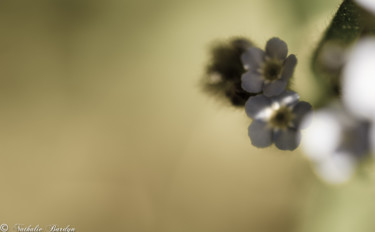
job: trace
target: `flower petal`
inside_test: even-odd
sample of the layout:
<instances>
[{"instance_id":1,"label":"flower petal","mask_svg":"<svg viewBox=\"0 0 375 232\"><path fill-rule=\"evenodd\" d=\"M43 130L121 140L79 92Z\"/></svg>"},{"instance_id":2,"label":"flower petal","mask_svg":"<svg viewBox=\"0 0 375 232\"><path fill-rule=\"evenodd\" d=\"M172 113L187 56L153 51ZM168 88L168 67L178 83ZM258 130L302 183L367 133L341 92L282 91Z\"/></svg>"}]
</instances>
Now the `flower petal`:
<instances>
[{"instance_id":1,"label":"flower petal","mask_svg":"<svg viewBox=\"0 0 375 232\"><path fill-rule=\"evenodd\" d=\"M245 69L255 69L259 68L264 61L265 54L264 51L256 47L251 47L248 49L242 54L241 59L242 62Z\"/></svg>"},{"instance_id":2,"label":"flower petal","mask_svg":"<svg viewBox=\"0 0 375 232\"><path fill-rule=\"evenodd\" d=\"M272 38L267 42L266 47L266 54L271 57L274 58L276 58L280 60L284 60L286 58L288 51L287 44L283 41L278 38Z\"/></svg>"},{"instance_id":3,"label":"flower petal","mask_svg":"<svg viewBox=\"0 0 375 232\"><path fill-rule=\"evenodd\" d=\"M256 71L251 70L243 74L241 78L241 85L242 89L250 93L257 93L261 92L263 84L263 80L261 74Z\"/></svg>"},{"instance_id":4,"label":"flower petal","mask_svg":"<svg viewBox=\"0 0 375 232\"><path fill-rule=\"evenodd\" d=\"M370 121L375 118L375 103L374 105L375 93L374 89L375 83L374 75L375 77L375 58L374 54L375 50L375 40L369 36L358 41L354 47L343 70L342 87L342 99L348 110L350 110L353 115Z\"/></svg>"},{"instance_id":5,"label":"flower petal","mask_svg":"<svg viewBox=\"0 0 375 232\"><path fill-rule=\"evenodd\" d=\"M354 172L355 174L356 161L352 155L347 153L335 152L329 156L321 162L317 162L314 168L317 175L326 181L332 184L341 184L348 181L352 176Z\"/></svg>"},{"instance_id":6,"label":"flower petal","mask_svg":"<svg viewBox=\"0 0 375 232\"><path fill-rule=\"evenodd\" d=\"M293 108L293 112L295 116L294 120L293 118L293 123L296 128L303 129L307 127L310 124L305 121L305 123L301 124L302 120L304 119L307 114L311 113L312 109L312 106L307 102L302 101L298 103L297 103L295 107Z\"/></svg>"},{"instance_id":7,"label":"flower petal","mask_svg":"<svg viewBox=\"0 0 375 232\"><path fill-rule=\"evenodd\" d=\"M288 81L279 79L280 80L278 80L265 84L263 88L263 94L266 96L271 97L280 95L285 89L287 85L287 82Z\"/></svg>"},{"instance_id":8,"label":"flower petal","mask_svg":"<svg viewBox=\"0 0 375 232\"><path fill-rule=\"evenodd\" d=\"M343 134L343 130L340 118L330 107L326 109L320 110L310 115L306 116L302 123L305 124L305 120L311 121L311 126L306 129L303 136L302 141L302 148L306 156L314 162L322 162L337 151L337 149L341 144Z\"/></svg>"},{"instance_id":9,"label":"flower petal","mask_svg":"<svg viewBox=\"0 0 375 232\"><path fill-rule=\"evenodd\" d=\"M251 124L248 129L248 134L250 138L253 145L259 148L269 147L272 143L272 129L267 127L267 123L262 121L254 120Z\"/></svg>"},{"instance_id":10,"label":"flower petal","mask_svg":"<svg viewBox=\"0 0 375 232\"><path fill-rule=\"evenodd\" d=\"M278 101L281 105L288 106L292 106L298 103L299 97L299 96L296 92L288 90L286 90L278 96L271 99L274 101Z\"/></svg>"},{"instance_id":11,"label":"flower petal","mask_svg":"<svg viewBox=\"0 0 375 232\"><path fill-rule=\"evenodd\" d=\"M264 109L270 106L271 102L269 98L265 97L266 96L259 94L261 95L254 96L249 98L245 104L245 110L247 114L250 118L257 119L257 115Z\"/></svg>"},{"instance_id":12,"label":"flower petal","mask_svg":"<svg viewBox=\"0 0 375 232\"><path fill-rule=\"evenodd\" d=\"M295 130L290 128L285 130L280 130L274 134L274 140L276 147L280 149L281 150L293 150L297 148L300 143L301 137L300 132L297 130Z\"/></svg>"},{"instance_id":13,"label":"flower petal","mask_svg":"<svg viewBox=\"0 0 375 232\"><path fill-rule=\"evenodd\" d=\"M293 54L292 54L288 56L284 62L283 67L282 76L281 74L281 79L288 80L293 75L295 67L297 63L297 59L295 55Z\"/></svg>"}]
</instances>

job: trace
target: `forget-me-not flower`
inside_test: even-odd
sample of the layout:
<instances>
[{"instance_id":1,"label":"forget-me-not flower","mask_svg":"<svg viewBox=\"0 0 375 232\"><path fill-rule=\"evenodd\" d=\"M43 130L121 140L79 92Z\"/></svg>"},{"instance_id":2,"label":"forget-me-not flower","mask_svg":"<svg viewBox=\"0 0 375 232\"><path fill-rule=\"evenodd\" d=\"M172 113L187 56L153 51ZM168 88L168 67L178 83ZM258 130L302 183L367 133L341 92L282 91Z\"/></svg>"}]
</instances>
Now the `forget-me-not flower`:
<instances>
[{"instance_id":1,"label":"forget-me-not flower","mask_svg":"<svg viewBox=\"0 0 375 232\"><path fill-rule=\"evenodd\" d=\"M272 38L267 42L265 51L262 50L256 47L250 47L247 51L242 54L241 59L245 69L248 70L241 76L241 85L243 89L250 93L259 93L263 91L263 95L270 97L279 95L286 89L288 82L294 71L295 66L297 62L296 56L292 54L287 57L288 51L287 44L278 38Z\"/></svg>"},{"instance_id":2,"label":"forget-me-not flower","mask_svg":"<svg viewBox=\"0 0 375 232\"><path fill-rule=\"evenodd\" d=\"M299 101L299 95L292 91L285 91L285 92L276 97L268 97L261 94L249 98L245 105L245 109L248 116L253 119L251 124L248 129L249 136L253 145L260 148L268 147L273 143L275 143L276 147L282 150L293 150L298 147L300 140L300 136L301 122L305 115L310 113L312 106L308 103L303 101Z\"/></svg>"}]
</instances>

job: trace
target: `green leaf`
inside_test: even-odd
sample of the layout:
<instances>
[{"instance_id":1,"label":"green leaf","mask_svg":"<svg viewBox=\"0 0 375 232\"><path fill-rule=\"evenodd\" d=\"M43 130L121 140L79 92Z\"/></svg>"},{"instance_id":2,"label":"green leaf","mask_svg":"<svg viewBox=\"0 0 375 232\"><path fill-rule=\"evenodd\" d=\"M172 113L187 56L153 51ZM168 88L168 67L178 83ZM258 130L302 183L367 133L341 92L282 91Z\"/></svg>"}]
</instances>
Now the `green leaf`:
<instances>
[{"instance_id":1,"label":"green leaf","mask_svg":"<svg viewBox=\"0 0 375 232\"><path fill-rule=\"evenodd\" d=\"M312 64L312 70L318 81L322 90L321 98L319 99L318 106L324 105L329 99L340 96L341 88L340 80L341 72L344 62L344 58L345 50L362 35L365 30L365 26L363 18L363 11L351 0L345 0L340 6L329 26L325 32L313 55Z\"/></svg>"}]
</instances>

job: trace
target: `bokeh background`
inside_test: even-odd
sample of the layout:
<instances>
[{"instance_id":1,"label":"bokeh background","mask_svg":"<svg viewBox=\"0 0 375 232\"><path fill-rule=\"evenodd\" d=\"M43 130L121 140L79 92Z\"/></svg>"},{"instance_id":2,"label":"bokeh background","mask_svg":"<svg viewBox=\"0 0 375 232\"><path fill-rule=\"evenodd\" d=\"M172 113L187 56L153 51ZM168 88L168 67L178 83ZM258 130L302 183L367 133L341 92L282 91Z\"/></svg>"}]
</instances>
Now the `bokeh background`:
<instances>
[{"instance_id":1,"label":"bokeh background","mask_svg":"<svg viewBox=\"0 0 375 232\"><path fill-rule=\"evenodd\" d=\"M207 232L248 231L271 232L374 231L374 179L370 170L346 185L330 186L315 177L310 164L299 149L294 152L280 152L276 148L258 149L251 146L247 133L249 120L241 109L234 109L201 91L199 81L209 60L209 48L213 42L237 36L246 36L262 48L268 39L275 36L287 41L290 52L296 54L299 60L294 80L294 87L305 101L314 101L318 89L309 71L310 57L321 35L340 4L340 0L202 0L181 1L163 0L78 0L18 1L0 1L0 223L48 226L52 224L75 227L77 231L106 231Z\"/></svg>"}]
</instances>

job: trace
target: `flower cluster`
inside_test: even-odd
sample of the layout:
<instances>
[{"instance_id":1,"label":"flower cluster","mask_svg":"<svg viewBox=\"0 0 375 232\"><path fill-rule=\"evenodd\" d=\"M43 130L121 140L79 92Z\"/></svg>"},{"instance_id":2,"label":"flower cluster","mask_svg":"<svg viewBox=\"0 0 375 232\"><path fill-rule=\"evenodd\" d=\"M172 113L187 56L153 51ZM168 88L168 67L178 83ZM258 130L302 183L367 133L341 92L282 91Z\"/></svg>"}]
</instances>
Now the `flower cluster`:
<instances>
[{"instance_id":1,"label":"flower cluster","mask_svg":"<svg viewBox=\"0 0 375 232\"><path fill-rule=\"evenodd\" d=\"M242 54L241 59L246 72L241 76L241 85L244 90L250 93L255 93L259 95L249 97L245 105L245 109L248 116L253 119L251 124L248 129L248 134L253 145L260 148L268 147L274 143L276 147L282 150L293 150L297 148L300 142L300 136L301 122L304 116L308 114L311 110L311 106L308 102L299 101L299 95L292 91L287 90L288 83L294 71L297 61L296 57L292 54L287 57L288 51L287 44L283 41L277 38L272 38L267 43L265 51L255 47L250 47L247 51Z\"/></svg>"},{"instance_id":2,"label":"flower cluster","mask_svg":"<svg viewBox=\"0 0 375 232\"><path fill-rule=\"evenodd\" d=\"M353 174L358 163L368 157L375 152L375 90L375 37L368 37L375 34L375 4L373 0L344 0L311 57L311 68L319 86L315 107L319 109L312 114L312 107L309 103L299 100L299 95L290 89L290 81L292 77L298 60L294 54L288 54L288 45L280 39L275 37L268 40L264 49L255 46L249 40L242 38L232 40L228 43L217 46L212 50L213 58L207 69L207 77L204 84L206 90L230 100L232 105L245 108L245 112L252 121L248 129L248 135L254 147L263 148L268 147L274 144L279 150L295 150L301 142L305 155L312 161L316 174L326 180L333 183L340 183L349 179ZM300 130L305 129L309 126L302 139Z\"/></svg>"},{"instance_id":3,"label":"flower cluster","mask_svg":"<svg viewBox=\"0 0 375 232\"><path fill-rule=\"evenodd\" d=\"M356 164L364 157L366 156L369 150L369 123L364 120L360 120L348 112L341 102L335 102L326 107L314 113L314 118L310 126L306 131L303 140L303 146L304 154L311 160L314 165L314 169L318 176L331 183L341 183L348 180L354 172ZM311 120L311 116L307 116Z\"/></svg>"},{"instance_id":4,"label":"flower cluster","mask_svg":"<svg viewBox=\"0 0 375 232\"><path fill-rule=\"evenodd\" d=\"M341 78L342 92L341 101L333 103L315 113L314 120L310 128L306 131L306 135L303 141L303 148L306 155L314 162L316 173L324 179L333 183L341 183L348 180L354 172L357 163L369 154L375 147L374 127L375 123L375 92L373 91L375 72L375 38L363 38L357 42L353 49L347 54L348 58L342 72Z\"/></svg>"}]
</instances>

